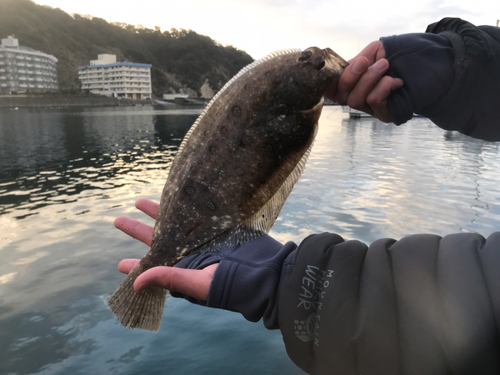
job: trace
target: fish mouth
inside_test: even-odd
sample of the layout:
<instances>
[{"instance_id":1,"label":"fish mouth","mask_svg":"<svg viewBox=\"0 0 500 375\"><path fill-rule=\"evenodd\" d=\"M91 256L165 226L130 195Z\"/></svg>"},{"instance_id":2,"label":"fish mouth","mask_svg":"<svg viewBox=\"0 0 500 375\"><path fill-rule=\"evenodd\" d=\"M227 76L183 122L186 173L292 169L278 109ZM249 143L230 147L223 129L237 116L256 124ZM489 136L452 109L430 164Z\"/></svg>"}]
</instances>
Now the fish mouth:
<instances>
[{"instance_id":1,"label":"fish mouth","mask_svg":"<svg viewBox=\"0 0 500 375\"><path fill-rule=\"evenodd\" d=\"M348 62L341 57L335 52L329 48L321 49L317 47L309 47L300 53L298 60L299 61L311 60L312 62L319 71L325 69L337 71L340 73L348 66Z\"/></svg>"},{"instance_id":2,"label":"fish mouth","mask_svg":"<svg viewBox=\"0 0 500 375\"><path fill-rule=\"evenodd\" d=\"M340 71L342 71L350 64L330 48L326 48L322 50L321 51L323 52L325 60L325 68Z\"/></svg>"}]
</instances>

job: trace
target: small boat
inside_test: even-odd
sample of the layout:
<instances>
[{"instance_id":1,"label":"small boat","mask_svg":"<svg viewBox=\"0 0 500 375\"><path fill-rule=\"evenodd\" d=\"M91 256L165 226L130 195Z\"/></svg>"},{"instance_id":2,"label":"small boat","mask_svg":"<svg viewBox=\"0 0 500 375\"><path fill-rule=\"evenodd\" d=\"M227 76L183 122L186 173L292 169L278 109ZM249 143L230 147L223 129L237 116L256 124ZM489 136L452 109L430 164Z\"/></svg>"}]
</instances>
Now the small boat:
<instances>
[{"instance_id":1,"label":"small boat","mask_svg":"<svg viewBox=\"0 0 500 375\"><path fill-rule=\"evenodd\" d=\"M344 113L348 113L350 118L373 117L371 115L362 111L354 109L348 106L342 106L343 112Z\"/></svg>"},{"instance_id":2,"label":"small boat","mask_svg":"<svg viewBox=\"0 0 500 375\"><path fill-rule=\"evenodd\" d=\"M165 101L167 100L154 99L154 103L158 105L165 106L175 106L175 104L171 102Z\"/></svg>"},{"instance_id":3,"label":"small boat","mask_svg":"<svg viewBox=\"0 0 500 375\"><path fill-rule=\"evenodd\" d=\"M205 106L209 101L205 98L194 98L182 95L167 99L165 97L162 99L154 99L154 103L157 105L166 106Z\"/></svg>"},{"instance_id":4,"label":"small boat","mask_svg":"<svg viewBox=\"0 0 500 375\"><path fill-rule=\"evenodd\" d=\"M348 113L350 118L367 118L374 117L369 114L359 110L354 109L348 106L342 106L343 112L344 113ZM419 115L414 113L412 117L415 118L425 118L425 116Z\"/></svg>"}]
</instances>

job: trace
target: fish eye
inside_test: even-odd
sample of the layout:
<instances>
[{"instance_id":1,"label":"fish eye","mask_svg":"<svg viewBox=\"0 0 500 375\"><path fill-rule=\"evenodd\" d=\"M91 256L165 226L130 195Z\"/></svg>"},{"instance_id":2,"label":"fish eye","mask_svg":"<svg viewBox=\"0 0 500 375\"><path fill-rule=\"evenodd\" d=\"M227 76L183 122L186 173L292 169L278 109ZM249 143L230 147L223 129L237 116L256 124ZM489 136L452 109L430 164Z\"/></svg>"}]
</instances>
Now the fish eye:
<instances>
[{"instance_id":1,"label":"fish eye","mask_svg":"<svg viewBox=\"0 0 500 375\"><path fill-rule=\"evenodd\" d=\"M314 66L317 70L321 70L325 65L325 60L323 56L319 55L320 56L316 56L313 60L313 64Z\"/></svg>"},{"instance_id":2,"label":"fish eye","mask_svg":"<svg viewBox=\"0 0 500 375\"><path fill-rule=\"evenodd\" d=\"M312 52L309 50L305 50L301 52L299 56L299 61L304 61L308 59L312 56Z\"/></svg>"}]
</instances>

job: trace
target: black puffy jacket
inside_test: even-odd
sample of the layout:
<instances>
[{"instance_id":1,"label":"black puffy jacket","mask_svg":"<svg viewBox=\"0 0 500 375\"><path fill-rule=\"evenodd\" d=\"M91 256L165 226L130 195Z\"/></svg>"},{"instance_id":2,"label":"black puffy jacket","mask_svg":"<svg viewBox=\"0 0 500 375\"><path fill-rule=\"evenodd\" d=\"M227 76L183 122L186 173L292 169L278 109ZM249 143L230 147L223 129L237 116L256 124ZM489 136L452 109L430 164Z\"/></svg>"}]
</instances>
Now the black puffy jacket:
<instances>
[{"instance_id":1,"label":"black puffy jacket","mask_svg":"<svg viewBox=\"0 0 500 375\"><path fill-rule=\"evenodd\" d=\"M478 235L466 233L454 234L442 238L435 235L412 235L399 240L381 239L368 246L358 241L346 241L334 234L313 235L305 239L299 247L293 270L282 280L278 309L278 320L289 355L296 364L310 374L378 374L382 375L463 374L500 374L500 231L486 239Z\"/></svg>"}]
</instances>

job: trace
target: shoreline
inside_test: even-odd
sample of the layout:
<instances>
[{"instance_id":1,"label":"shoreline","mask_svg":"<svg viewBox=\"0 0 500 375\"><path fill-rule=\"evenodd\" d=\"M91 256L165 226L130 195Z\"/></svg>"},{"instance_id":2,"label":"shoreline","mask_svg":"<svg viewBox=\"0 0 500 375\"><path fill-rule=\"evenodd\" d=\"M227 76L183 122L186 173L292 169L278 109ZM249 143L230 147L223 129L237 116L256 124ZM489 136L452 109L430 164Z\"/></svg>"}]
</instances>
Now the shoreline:
<instances>
[{"instance_id":1,"label":"shoreline","mask_svg":"<svg viewBox=\"0 0 500 375\"><path fill-rule=\"evenodd\" d=\"M142 100L120 99L102 96L88 95L56 94L58 95L0 95L0 108L37 108L41 107L45 108L50 107L73 107L96 106L125 106L148 105L152 105L153 101L151 100Z\"/></svg>"}]
</instances>

